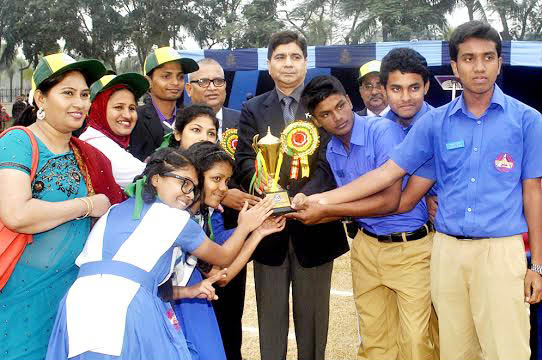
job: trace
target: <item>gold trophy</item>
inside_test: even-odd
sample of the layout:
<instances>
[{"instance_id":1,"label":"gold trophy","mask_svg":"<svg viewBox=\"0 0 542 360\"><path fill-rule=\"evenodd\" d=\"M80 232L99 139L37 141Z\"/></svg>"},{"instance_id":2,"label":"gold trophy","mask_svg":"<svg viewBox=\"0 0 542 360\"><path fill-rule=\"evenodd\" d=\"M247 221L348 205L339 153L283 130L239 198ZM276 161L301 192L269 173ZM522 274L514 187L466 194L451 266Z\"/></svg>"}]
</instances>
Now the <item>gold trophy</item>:
<instances>
[{"instance_id":1,"label":"gold trophy","mask_svg":"<svg viewBox=\"0 0 542 360\"><path fill-rule=\"evenodd\" d=\"M281 140L271 134L270 127L268 127L267 135L262 138L258 141L259 136L257 133L254 137L252 146L257 155L256 159L257 169L252 182L265 183L271 191L265 192L265 196L272 196L274 204L273 209L273 215L281 215L293 211L287 191L281 188L278 184L280 169L282 163Z\"/></svg>"}]
</instances>

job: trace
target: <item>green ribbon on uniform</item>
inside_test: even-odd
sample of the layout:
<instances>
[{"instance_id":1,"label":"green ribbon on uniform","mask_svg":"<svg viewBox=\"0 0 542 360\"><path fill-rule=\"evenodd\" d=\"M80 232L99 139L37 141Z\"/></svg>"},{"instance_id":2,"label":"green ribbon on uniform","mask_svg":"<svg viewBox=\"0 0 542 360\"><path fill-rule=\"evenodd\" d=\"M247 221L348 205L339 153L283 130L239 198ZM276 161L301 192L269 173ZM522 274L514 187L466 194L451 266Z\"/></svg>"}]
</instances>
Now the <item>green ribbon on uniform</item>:
<instances>
[{"instance_id":1,"label":"green ribbon on uniform","mask_svg":"<svg viewBox=\"0 0 542 360\"><path fill-rule=\"evenodd\" d=\"M127 195L132 198L135 198L135 204L134 209L132 215L132 220L140 220L141 214L143 208L143 204L142 191L148 177L144 176L135 182L134 182L127 186L124 190Z\"/></svg>"},{"instance_id":2,"label":"green ribbon on uniform","mask_svg":"<svg viewBox=\"0 0 542 360\"><path fill-rule=\"evenodd\" d=\"M163 139L159 148L165 148L170 147L172 137L174 136L172 131L169 133L163 136Z\"/></svg>"}]
</instances>

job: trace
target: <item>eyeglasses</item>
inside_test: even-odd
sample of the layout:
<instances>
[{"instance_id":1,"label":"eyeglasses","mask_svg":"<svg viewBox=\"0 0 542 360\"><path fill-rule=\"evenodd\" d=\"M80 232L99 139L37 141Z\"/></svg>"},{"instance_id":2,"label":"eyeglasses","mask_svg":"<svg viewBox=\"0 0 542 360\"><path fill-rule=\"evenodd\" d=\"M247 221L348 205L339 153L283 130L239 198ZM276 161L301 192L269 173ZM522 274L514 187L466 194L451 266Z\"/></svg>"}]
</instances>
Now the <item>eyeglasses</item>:
<instances>
[{"instance_id":1,"label":"eyeglasses","mask_svg":"<svg viewBox=\"0 0 542 360\"><path fill-rule=\"evenodd\" d=\"M180 181L181 189L184 194L189 194L193 192L195 197L199 194L199 189L194 183L191 179L170 172L166 172L161 176L175 178L179 180Z\"/></svg>"},{"instance_id":2,"label":"eyeglasses","mask_svg":"<svg viewBox=\"0 0 542 360\"><path fill-rule=\"evenodd\" d=\"M373 89L377 89L378 90L382 89L382 84L379 82L374 84L369 83L365 84L360 84L361 87L365 90L369 92L373 90Z\"/></svg>"},{"instance_id":3,"label":"eyeglasses","mask_svg":"<svg viewBox=\"0 0 542 360\"><path fill-rule=\"evenodd\" d=\"M206 78L202 78L202 79L190 81L190 83L197 83L200 87L205 88L209 87L210 83L212 83L216 87L221 87L225 85L226 81L225 79L221 78L210 79Z\"/></svg>"}]
</instances>

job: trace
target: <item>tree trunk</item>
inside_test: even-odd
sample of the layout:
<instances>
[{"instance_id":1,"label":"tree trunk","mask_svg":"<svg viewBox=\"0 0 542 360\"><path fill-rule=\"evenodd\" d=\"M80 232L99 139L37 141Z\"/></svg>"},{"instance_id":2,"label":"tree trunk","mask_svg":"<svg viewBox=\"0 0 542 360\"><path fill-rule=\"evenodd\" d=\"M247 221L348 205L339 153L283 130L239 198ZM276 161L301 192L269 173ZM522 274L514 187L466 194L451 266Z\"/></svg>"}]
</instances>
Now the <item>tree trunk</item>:
<instances>
[{"instance_id":1,"label":"tree trunk","mask_svg":"<svg viewBox=\"0 0 542 360\"><path fill-rule=\"evenodd\" d=\"M468 13L469 17L469 21L473 21L474 19L474 12L473 5L469 3L467 6Z\"/></svg>"},{"instance_id":2,"label":"tree trunk","mask_svg":"<svg viewBox=\"0 0 542 360\"><path fill-rule=\"evenodd\" d=\"M503 30L501 34L502 40L507 41L507 40L511 40L512 38L510 34L509 29L507 22L506 15L504 9L498 7L497 10L498 13L503 27Z\"/></svg>"}]
</instances>

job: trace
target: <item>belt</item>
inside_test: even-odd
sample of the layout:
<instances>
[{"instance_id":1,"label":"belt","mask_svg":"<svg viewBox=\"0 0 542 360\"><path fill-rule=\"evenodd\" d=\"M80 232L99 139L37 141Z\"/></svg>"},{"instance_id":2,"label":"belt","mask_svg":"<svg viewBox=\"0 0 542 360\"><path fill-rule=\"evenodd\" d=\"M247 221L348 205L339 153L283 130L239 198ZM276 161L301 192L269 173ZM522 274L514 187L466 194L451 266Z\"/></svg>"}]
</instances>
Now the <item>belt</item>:
<instances>
[{"instance_id":1,"label":"belt","mask_svg":"<svg viewBox=\"0 0 542 360\"><path fill-rule=\"evenodd\" d=\"M486 237L480 237L466 236L456 235L452 235L446 234L449 236L456 238L458 240L478 240L488 238Z\"/></svg>"},{"instance_id":2,"label":"belt","mask_svg":"<svg viewBox=\"0 0 542 360\"><path fill-rule=\"evenodd\" d=\"M410 232L399 232L393 233L386 235L377 235L363 228L360 228L365 234L371 237L375 238L380 242L390 243L395 242L401 242L417 240L422 238L428 235L430 231L430 223L428 223L414 231Z\"/></svg>"},{"instance_id":3,"label":"belt","mask_svg":"<svg viewBox=\"0 0 542 360\"><path fill-rule=\"evenodd\" d=\"M114 260L102 260L100 261L95 261L82 264L79 271L78 277L90 276L93 275L106 274L118 276L134 281L151 292L153 292L154 284L154 278L150 273L132 264Z\"/></svg>"}]
</instances>

